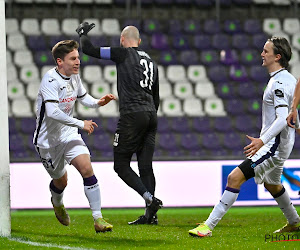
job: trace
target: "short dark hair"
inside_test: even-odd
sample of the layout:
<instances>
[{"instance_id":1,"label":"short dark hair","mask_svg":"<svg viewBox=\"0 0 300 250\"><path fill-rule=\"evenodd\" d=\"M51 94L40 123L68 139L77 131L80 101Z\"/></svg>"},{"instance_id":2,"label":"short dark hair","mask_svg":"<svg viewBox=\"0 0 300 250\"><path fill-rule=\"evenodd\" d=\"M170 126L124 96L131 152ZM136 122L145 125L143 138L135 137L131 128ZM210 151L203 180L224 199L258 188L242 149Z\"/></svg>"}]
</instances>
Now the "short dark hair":
<instances>
[{"instance_id":1,"label":"short dark hair","mask_svg":"<svg viewBox=\"0 0 300 250\"><path fill-rule=\"evenodd\" d=\"M280 54L281 56L279 63L282 67L286 68L289 66L289 62L291 58L292 54L291 48L289 43L286 38L282 37L273 37L267 40L273 43L273 48L274 54Z\"/></svg>"},{"instance_id":2,"label":"short dark hair","mask_svg":"<svg viewBox=\"0 0 300 250\"><path fill-rule=\"evenodd\" d=\"M57 43L57 44L53 46L52 51L52 55L55 62L56 64L57 58L61 58L63 60L66 55L71 52L75 49L78 50L79 46L79 44L77 41L73 40L64 40Z\"/></svg>"}]
</instances>

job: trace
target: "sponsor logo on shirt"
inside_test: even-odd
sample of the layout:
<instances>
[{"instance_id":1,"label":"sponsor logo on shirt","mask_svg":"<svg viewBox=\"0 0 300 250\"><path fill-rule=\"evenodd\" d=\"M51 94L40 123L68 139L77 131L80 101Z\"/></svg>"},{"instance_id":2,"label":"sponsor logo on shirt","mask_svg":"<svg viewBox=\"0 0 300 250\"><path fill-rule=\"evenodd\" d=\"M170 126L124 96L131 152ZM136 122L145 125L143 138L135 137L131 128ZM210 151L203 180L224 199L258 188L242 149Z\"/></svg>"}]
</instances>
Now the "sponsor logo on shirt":
<instances>
[{"instance_id":1,"label":"sponsor logo on shirt","mask_svg":"<svg viewBox=\"0 0 300 250\"><path fill-rule=\"evenodd\" d=\"M283 90L279 89L276 89L275 91L275 95L279 97L284 97L284 95Z\"/></svg>"},{"instance_id":2,"label":"sponsor logo on shirt","mask_svg":"<svg viewBox=\"0 0 300 250\"><path fill-rule=\"evenodd\" d=\"M60 98L59 101L61 103L71 102L76 101L77 97L69 97L67 98Z\"/></svg>"}]
</instances>

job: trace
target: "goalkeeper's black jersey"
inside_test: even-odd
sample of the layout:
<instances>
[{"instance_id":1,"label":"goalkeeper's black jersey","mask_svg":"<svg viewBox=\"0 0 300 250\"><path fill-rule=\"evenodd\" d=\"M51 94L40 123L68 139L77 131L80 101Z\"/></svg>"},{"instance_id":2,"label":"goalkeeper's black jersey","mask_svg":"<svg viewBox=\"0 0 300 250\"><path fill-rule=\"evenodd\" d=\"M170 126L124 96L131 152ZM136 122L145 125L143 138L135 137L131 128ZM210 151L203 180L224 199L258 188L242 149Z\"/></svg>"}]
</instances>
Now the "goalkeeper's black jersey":
<instances>
[{"instance_id":1,"label":"goalkeeper's black jersey","mask_svg":"<svg viewBox=\"0 0 300 250\"><path fill-rule=\"evenodd\" d=\"M158 69L156 64L147 53L137 48L117 48L111 47L111 60L116 62L117 74L117 87L119 99L119 105L120 113L123 114L144 111L157 111L159 104L159 92Z\"/></svg>"}]
</instances>

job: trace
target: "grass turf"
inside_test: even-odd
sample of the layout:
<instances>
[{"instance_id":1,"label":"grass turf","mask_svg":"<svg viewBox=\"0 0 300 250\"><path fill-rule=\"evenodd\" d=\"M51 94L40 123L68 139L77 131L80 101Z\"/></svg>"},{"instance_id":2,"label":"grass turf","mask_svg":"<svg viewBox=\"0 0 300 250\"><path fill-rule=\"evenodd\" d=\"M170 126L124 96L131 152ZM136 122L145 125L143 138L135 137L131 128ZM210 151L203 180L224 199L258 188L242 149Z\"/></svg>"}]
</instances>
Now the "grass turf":
<instances>
[{"instance_id":1,"label":"grass turf","mask_svg":"<svg viewBox=\"0 0 300 250\"><path fill-rule=\"evenodd\" d=\"M188 230L194 228L197 222L201 222L206 219L212 208L164 208L158 212L159 225L138 225L130 226L126 223L135 219L143 213L143 209L103 209L104 218L114 225L113 232L95 234L93 227L93 223L90 210L68 210L71 218L71 224L68 228L58 223L52 210L30 210L12 211L11 216L12 233L10 238L0 238L0 249L68 249L72 250L91 249L211 249L300 249L300 241L271 242L273 238L265 239L266 235L276 237L271 233L285 224L285 219L278 207L232 207L214 230L212 237L204 238L195 238L188 235ZM296 235L300 240L300 232ZM279 240L284 240L282 235ZM296 233L290 234L290 238Z\"/></svg>"}]
</instances>

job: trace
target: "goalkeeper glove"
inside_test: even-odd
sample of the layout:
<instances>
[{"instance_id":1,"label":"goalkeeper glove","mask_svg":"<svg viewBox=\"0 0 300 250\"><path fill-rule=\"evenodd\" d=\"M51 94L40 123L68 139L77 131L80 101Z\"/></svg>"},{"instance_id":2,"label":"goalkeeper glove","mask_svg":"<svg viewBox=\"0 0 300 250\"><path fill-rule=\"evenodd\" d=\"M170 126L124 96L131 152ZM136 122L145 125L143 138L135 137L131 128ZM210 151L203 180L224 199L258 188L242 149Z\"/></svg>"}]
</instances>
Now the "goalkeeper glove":
<instances>
[{"instance_id":1,"label":"goalkeeper glove","mask_svg":"<svg viewBox=\"0 0 300 250\"><path fill-rule=\"evenodd\" d=\"M83 35L87 35L88 32L95 27L95 24L93 23L89 24L88 22L84 22L82 23L77 27L76 31L79 35L79 36Z\"/></svg>"}]
</instances>

